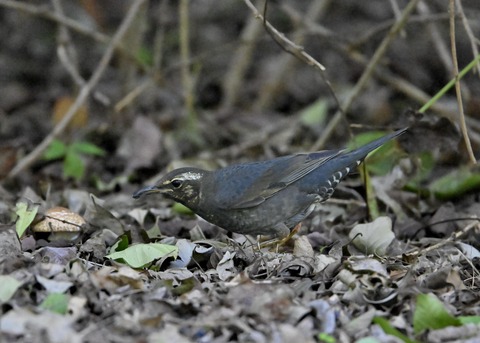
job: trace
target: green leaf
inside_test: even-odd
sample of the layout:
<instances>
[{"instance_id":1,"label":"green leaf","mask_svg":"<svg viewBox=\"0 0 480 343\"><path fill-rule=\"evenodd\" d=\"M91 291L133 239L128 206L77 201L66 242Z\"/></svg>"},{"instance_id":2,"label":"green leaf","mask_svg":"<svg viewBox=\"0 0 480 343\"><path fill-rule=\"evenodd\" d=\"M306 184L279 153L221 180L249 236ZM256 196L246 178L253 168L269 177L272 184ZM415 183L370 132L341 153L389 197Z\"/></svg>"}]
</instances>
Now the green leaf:
<instances>
[{"instance_id":1,"label":"green leaf","mask_svg":"<svg viewBox=\"0 0 480 343\"><path fill-rule=\"evenodd\" d=\"M77 181L82 179L84 175L85 170L85 166L83 161L78 154L74 151L69 149L65 157L63 165L63 171L65 177L72 177Z\"/></svg>"},{"instance_id":2,"label":"green leaf","mask_svg":"<svg viewBox=\"0 0 480 343\"><path fill-rule=\"evenodd\" d=\"M429 180L429 178L435 166L435 161L434 157L432 153L428 151L415 155L415 159L417 168L416 175L408 181L407 185L405 186L406 190L418 193L419 192L423 193L428 192L422 187L422 183Z\"/></svg>"},{"instance_id":3,"label":"green leaf","mask_svg":"<svg viewBox=\"0 0 480 343\"><path fill-rule=\"evenodd\" d=\"M99 147L91 143L87 142L75 142L71 144L70 148L74 151L81 154L99 156L103 156L105 155L105 151Z\"/></svg>"},{"instance_id":4,"label":"green leaf","mask_svg":"<svg viewBox=\"0 0 480 343\"><path fill-rule=\"evenodd\" d=\"M417 179L420 181L428 180L429 177L434 168L436 163L433 155L430 151L426 151L421 153L416 156L416 164L419 168L415 177Z\"/></svg>"},{"instance_id":5,"label":"green leaf","mask_svg":"<svg viewBox=\"0 0 480 343\"><path fill-rule=\"evenodd\" d=\"M437 329L444 328L448 326L459 326L462 324L460 320L449 314L439 299L432 294L418 294L416 301L416 307L413 320L414 328L414 332L417 334L429 329Z\"/></svg>"},{"instance_id":6,"label":"green leaf","mask_svg":"<svg viewBox=\"0 0 480 343\"><path fill-rule=\"evenodd\" d=\"M430 184L430 189L437 198L446 200L447 199L458 197L466 193L480 188L480 172L474 171L466 167L457 169Z\"/></svg>"},{"instance_id":7,"label":"green leaf","mask_svg":"<svg viewBox=\"0 0 480 343\"><path fill-rule=\"evenodd\" d=\"M335 343L336 341L335 337L326 333L319 333L317 336L317 337L320 342L329 343Z\"/></svg>"},{"instance_id":8,"label":"green leaf","mask_svg":"<svg viewBox=\"0 0 480 343\"><path fill-rule=\"evenodd\" d=\"M170 279L164 281L164 283L172 293L173 294L177 296L190 292L194 287L195 285L195 281L193 277L187 279L181 280L180 284L178 284L174 285L174 280ZM179 282L175 279L175 283Z\"/></svg>"},{"instance_id":9,"label":"green leaf","mask_svg":"<svg viewBox=\"0 0 480 343\"><path fill-rule=\"evenodd\" d=\"M50 293L44 300L40 305L41 308L60 314L66 314L68 310L69 296L66 295L61 293Z\"/></svg>"},{"instance_id":10,"label":"green leaf","mask_svg":"<svg viewBox=\"0 0 480 343\"><path fill-rule=\"evenodd\" d=\"M480 316L459 316L458 318L461 323L464 324L469 324L467 323L476 324L480 324Z\"/></svg>"},{"instance_id":11,"label":"green leaf","mask_svg":"<svg viewBox=\"0 0 480 343\"><path fill-rule=\"evenodd\" d=\"M179 214L190 215L194 215L194 212L184 205L179 203L174 203L174 204L172 207L172 211Z\"/></svg>"},{"instance_id":12,"label":"green leaf","mask_svg":"<svg viewBox=\"0 0 480 343\"><path fill-rule=\"evenodd\" d=\"M395 139L386 143L369 154L366 160L366 167L368 172L377 175L386 175L394 166L401 155L401 151L395 141ZM387 133L379 131L371 131L355 136L349 143L347 147L352 150L364 145L374 140L384 136Z\"/></svg>"},{"instance_id":13,"label":"green leaf","mask_svg":"<svg viewBox=\"0 0 480 343\"><path fill-rule=\"evenodd\" d=\"M54 139L50 144L46 150L43 155L43 158L47 160L53 160L57 159L62 158L66 155L67 150L67 146L62 142L60 140Z\"/></svg>"},{"instance_id":14,"label":"green leaf","mask_svg":"<svg viewBox=\"0 0 480 343\"><path fill-rule=\"evenodd\" d=\"M300 122L306 126L318 126L324 123L327 115L328 106L328 102L323 98L321 98L316 101L301 111L300 116Z\"/></svg>"},{"instance_id":15,"label":"green leaf","mask_svg":"<svg viewBox=\"0 0 480 343\"><path fill-rule=\"evenodd\" d=\"M128 235L124 234L119 237L119 238L112 246L110 250L112 252L117 252L122 251L128 248L129 240Z\"/></svg>"},{"instance_id":16,"label":"green leaf","mask_svg":"<svg viewBox=\"0 0 480 343\"><path fill-rule=\"evenodd\" d=\"M13 277L8 275L0 275L0 304L1 304L10 300L17 290L22 284L22 283L17 280Z\"/></svg>"},{"instance_id":17,"label":"green leaf","mask_svg":"<svg viewBox=\"0 0 480 343\"><path fill-rule=\"evenodd\" d=\"M143 46L138 50L136 58L142 65L147 66L152 66L153 62L153 55L151 49L147 48L146 46Z\"/></svg>"},{"instance_id":18,"label":"green leaf","mask_svg":"<svg viewBox=\"0 0 480 343\"><path fill-rule=\"evenodd\" d=\"M16 230L18 237L22 237L26 230L33 221L37 213L38 209L38 205L33 205L31 209L28 209L28 204L23 202L16 203L16 213L18 217L16 221Z\"/></svg>"},{"instance_id":19,"label":"green leaf","mask_svg":"<svg viewBox=\"0 0 480 343\"><path fill-rule=\"evenodd\" d=\"M353 150L359 148L359 147L367 144L385 135L387 133L380 131L371 131L363 133L362 133L355 136L351 139L347 145L348 150Z\"/></svg>"},{"instance_id":20,"label":"green leaf","mask_svg":"<svg viewBox=\"0 0 480 343\"><path fill-rule=\"evenodd\" d=\"M138 244L131 246L126 249L122 251L111 253L105 257L116 260L121 260L125 261L125 263L134 268L140 268L149 264L156 260L167 256L171 256L177 259L178 248L175 246L165 244L155 243L149 244Z\"/></svg>"},{"instance_id":21,"label":"green leaf","mask_svg":"<svg viewBox=\"0 0 480 343\"><path fill-rule=\"evenodd\" d=\"M403 342L408 343L414 343L417 341L412 340L407 336L402 333L397 329L392 326L385 318L380 317L376 317L373 319L373 323L379 325L386 334L394 336L402 340Z\"/></svg>"},{"instance_id":22,"label":"green leaf","mask_svg":"<svg viewBox=\"0 0 480 343\"><path fill-rule=\"evenodd\" d=\"M366 338L362 338L354 342L357 343L380 343L382 342L377 339L378 338L372 337L364 337Z\"/></svg>"},{"instance_id":23,"label":"green leaf","mask_svg":"<svg viewBox=\"0 0 480 343\"><path fill-rule=\"evenodd\" d=\"M95 184L96 189L101 192L111 192L118 188L116 187L121 187L129 183L129 176L125 175L118 175L106 183L98 177L93 175L93 179Z\"/></svg>"}]
</instances>

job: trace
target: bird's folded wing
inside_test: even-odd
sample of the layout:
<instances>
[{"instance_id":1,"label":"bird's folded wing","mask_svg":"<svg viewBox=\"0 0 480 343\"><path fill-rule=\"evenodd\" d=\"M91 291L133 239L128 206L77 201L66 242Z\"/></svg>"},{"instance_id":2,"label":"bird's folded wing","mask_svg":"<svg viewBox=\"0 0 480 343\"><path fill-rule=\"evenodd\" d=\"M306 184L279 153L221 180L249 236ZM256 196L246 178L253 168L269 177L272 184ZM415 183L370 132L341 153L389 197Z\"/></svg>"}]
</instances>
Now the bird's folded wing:
<instances>
[{"instance_id":1,"label":"bird's folded wing","mask_svg":"<svg viewBox=\"0 0 480 343\"><path fill-rule=\"evenodd\" d=\"M302 178L342 152L344 150L331 150L329 151L322 151L306 154L298 154L285 158L279 159L277 163L272 163L249 185L244 189L233 195L223 198L219 204L222 208L229 209L240 209L253 207L258 205L288 186Z\"/></svg>"}]
</instances>

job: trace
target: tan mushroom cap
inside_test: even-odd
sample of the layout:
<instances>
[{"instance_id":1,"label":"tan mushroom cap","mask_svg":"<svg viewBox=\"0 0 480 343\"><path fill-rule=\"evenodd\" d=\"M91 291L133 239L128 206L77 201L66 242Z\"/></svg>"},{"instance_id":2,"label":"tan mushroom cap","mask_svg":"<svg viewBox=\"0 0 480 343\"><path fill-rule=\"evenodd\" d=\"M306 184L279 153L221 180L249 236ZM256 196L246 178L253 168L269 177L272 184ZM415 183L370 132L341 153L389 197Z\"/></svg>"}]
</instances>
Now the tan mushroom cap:
<instances>
[{"instance_id":1,"label":"tan mushroom cap","mask_svg":"<svg viewBox=\"0 0 480 343\"><path fill-rule=\"evenodd\" d=\"M86 222L83 217L72 211L66 208L62 207L53 207L46 211L45 215L45 219L36 224L32 229L35 232L77 232L81 231L82 227Z\"/></svg>"}]
</instances>

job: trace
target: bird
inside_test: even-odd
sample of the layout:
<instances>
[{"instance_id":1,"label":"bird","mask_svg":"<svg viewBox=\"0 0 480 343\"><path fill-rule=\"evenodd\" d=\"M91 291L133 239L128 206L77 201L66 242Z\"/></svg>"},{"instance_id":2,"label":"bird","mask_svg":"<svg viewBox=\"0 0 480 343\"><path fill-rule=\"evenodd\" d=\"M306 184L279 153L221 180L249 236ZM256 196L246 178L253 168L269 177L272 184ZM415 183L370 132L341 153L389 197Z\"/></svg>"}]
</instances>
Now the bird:
<instances>
[{"instance_id":1,"label":"bird","mask_svg":"<svg viewBox=\"0 0 480 343\"><path fill-rule=\"evenodd\" d=\"M370 152L405 132L409 128L404 128L389 134L351 151L344 149L292 154L263 161L236 164L212 171L190 167L178 168L164 175L156 184L139 189L132 196L136 199L146 195L157 193L182 204L207 221L229 231L246 235L255 235L272 236L280 238L288 236L291 230L311 213L316 205L329 199L340 182L350 173L357 168Z\"/></svg>"}]
</instances>

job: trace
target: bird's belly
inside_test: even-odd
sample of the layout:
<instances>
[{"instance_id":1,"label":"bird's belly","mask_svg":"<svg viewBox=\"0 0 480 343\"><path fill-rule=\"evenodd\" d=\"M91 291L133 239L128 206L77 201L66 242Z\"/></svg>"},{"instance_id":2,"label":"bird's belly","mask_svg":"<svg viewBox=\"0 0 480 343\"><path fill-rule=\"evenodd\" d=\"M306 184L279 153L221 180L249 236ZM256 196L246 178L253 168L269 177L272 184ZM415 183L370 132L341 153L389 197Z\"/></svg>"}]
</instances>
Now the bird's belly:
<instances>
[{"instance_id":1,"label":"bird's belly","mask_svg":"<svg viewBox=\"0 0 480 343\"><path fill-rule=\"evenodd\" d=\"M197 213L204 219L227 230L243 234L254 234L273 235L277 233L275 227L280 224L284 224L291 228L308 215L313 207L316 197L312 195L299 194L298 192L290 192L287 196L283 195L279 192L259 205L242 209L219 209L201 213Z\"/></svg>"}]
</instances>

